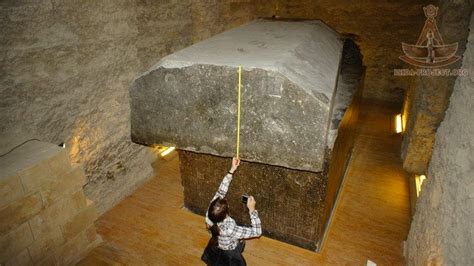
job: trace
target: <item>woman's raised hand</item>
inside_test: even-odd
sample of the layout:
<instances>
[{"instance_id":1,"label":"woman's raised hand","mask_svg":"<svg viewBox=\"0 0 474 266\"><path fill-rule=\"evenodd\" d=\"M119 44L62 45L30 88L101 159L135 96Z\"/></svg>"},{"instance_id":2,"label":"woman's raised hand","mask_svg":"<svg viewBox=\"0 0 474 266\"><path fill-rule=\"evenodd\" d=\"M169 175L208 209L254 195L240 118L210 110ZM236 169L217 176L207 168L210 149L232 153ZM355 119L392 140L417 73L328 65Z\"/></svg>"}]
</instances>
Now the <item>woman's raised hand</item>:
<instances>
[{"instance_id":1,"label":"woman's raised hand","mask_svg":"<svg viewBox=\"0 0 474 266\"><path fill-rule=\"evenodd\" d=\"M240 164L240 159L239 159L235 157L233 157L232 164L230 171L231 173L235 172L238 167Z\"/></svg>"},{"instance_id":2,"label":"woman's raised hand","mask_svg":"<svg viewBox=\"0 0 474 266\"><path fill-rule=\"evenodd\" d=\"M255 209L256 202L253 196L249 196L247 202L247 206L249 210L249 212L253 212Z\"/></svg>"}]
</instances>

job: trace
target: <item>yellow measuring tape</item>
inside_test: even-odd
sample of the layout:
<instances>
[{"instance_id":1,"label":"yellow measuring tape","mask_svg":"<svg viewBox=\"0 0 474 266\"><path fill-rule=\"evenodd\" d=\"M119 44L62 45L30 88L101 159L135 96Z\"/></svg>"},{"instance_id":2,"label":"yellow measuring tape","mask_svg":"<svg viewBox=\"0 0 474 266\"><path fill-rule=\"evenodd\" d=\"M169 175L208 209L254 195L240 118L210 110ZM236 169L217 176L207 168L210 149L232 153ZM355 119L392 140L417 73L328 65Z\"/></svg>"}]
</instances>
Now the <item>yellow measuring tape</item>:
<instances>
[{"instance_id":1,"label":"yellow measuring tape","mask_svg":"<svg viewBox=\"0 0 474 266\"><path fill-rule=\"evenodd\" d=\"M240 119L241 101L241 80L242 70L242 66L239 66L238 69L238 99L237 118L237 134L236 153L236 158L239 159L240 137Z\"/></svg>"}]
</instances>

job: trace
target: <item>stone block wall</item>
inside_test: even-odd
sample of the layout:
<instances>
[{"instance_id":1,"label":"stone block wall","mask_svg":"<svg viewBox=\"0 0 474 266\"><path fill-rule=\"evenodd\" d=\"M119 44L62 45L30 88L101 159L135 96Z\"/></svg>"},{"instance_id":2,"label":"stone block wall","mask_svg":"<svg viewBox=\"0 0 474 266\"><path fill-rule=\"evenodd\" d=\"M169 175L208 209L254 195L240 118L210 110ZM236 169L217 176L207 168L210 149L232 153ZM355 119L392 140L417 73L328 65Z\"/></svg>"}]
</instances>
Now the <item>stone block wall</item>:
<instances>
[{"instance_id":1,"label":"stone block wall","mask_svg":"<svg viewBox=\"0 0 474 266\"><path fill-rule=\"evenodd\" d=\"M30 141L21 146L10 153L0 158L0 265L73 265L83 256L100 242L101 238L96 233L94 222L98 218L94 203L85 197L82 186L87 182L82 166L77 164L71 165L66 150L56 145L37 141Z\"/></svg>"},{"instance_id":2,"label":"stone block wall","mask_svg":"<svg viewBox=\"0 0 474 266\"><path fill-rule=\"evenodd\" d=\"M471 117L474 112L474 96L473 92L474 84L474 16L471 15L470 32L462 66L469 71L469 76L457 78L445 117L438 129L427 176L416 204L416 209L407 240L405 249L408 265L474 265L474 254L472 250L474 242L474 121Z\"/></svg>"}]
</instances>

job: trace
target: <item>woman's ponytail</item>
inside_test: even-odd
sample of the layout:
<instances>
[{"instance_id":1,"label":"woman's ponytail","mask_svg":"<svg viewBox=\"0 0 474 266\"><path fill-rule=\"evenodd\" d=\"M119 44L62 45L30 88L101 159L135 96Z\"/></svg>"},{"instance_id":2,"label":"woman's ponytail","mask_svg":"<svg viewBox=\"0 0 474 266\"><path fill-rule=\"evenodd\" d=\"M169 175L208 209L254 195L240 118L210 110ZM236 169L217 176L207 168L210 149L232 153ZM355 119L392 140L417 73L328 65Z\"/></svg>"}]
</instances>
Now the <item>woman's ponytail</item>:
<instances>
[{"instance_id":1,"label":"woman's ponytail","mask_svg":"<svg viewBox=\"0 0 474 266\"><path fill-rule=\"evenodd\" d=\"M220 230L217 224L217 223L221 222L227 217L228 211L228 205L226 199L218 198L217 198L213 201L212 201L209 207L208 211L208 215L209 219L213 222L213 224L209 229L212 235L211 241L212 245L216 246L217 248L218 242L218 237L220 233Z\"/></svg>"},{"instance_id":2,"label":"woman's ponytail","mask_svg":"<svg viewBox=\"0 0 474 266\"><path fill-rule=\"evenodd\" d=\"M218 238L220 231L218 226L217 223L214 223L209 229L212 235L211 240L212 245L216 247L218 246Z\"/></svg>"}]
</instances>

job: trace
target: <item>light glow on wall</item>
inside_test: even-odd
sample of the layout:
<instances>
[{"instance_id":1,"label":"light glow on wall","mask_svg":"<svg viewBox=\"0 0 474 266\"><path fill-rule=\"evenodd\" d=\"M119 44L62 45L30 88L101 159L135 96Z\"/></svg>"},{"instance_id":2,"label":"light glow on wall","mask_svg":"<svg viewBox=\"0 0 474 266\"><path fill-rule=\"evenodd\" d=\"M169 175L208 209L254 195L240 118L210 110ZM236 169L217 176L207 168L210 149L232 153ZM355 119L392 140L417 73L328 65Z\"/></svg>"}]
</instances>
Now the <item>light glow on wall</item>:
<instances>
[{"instance_id":1,"label":"light glow on wall","mask_svg":"<svg viewBox=\"0 0 474 266\"><path fill-rule=\"evenodd\" d=\"M422 185L424 181L426 178L426 176L424 175L415 175L415 179L416 191L417 197L419 197L419 194L422 188Z\"/></svg>"},{"instance_id":2,"label":"light glow on wall","mask_svg":"<svg viewBox=\"0 0 474 266\"><path fill-rule=\"evenodd\" d=\"M401 114L397 114L395 118L395 130L397 134L402 132L403 130L402 120L402 116Z\"/></svg>"},{"instance_id":3,"label":"light glow on wall","mask_svg":"<svg viewBox=\"0 0 474 266\"><path fill-rule=\"evenodd\" d=\"M83 161L85 157L86 160L87 158L82 154L81 156L80 152L83 147L81 147L81 140L80 136L81 135L77 135L72 137L69 148L69 155L71 159L72 162L76 163L80 163L82 158ZM81 132L79 132L79 134L83 133Z\"/></svg>"},{"instance_id":4,"label":"light glow on wall","mask_svg":"<svg viewBox=\"0 0 474 266\"><path fill-rule=\"evenodd\" d=\"M160 154L163 158L164 157L168 155L173 151L175 150L175 147L167 147L167 148L163 150Z\"/></svg>"}]
</instances>

